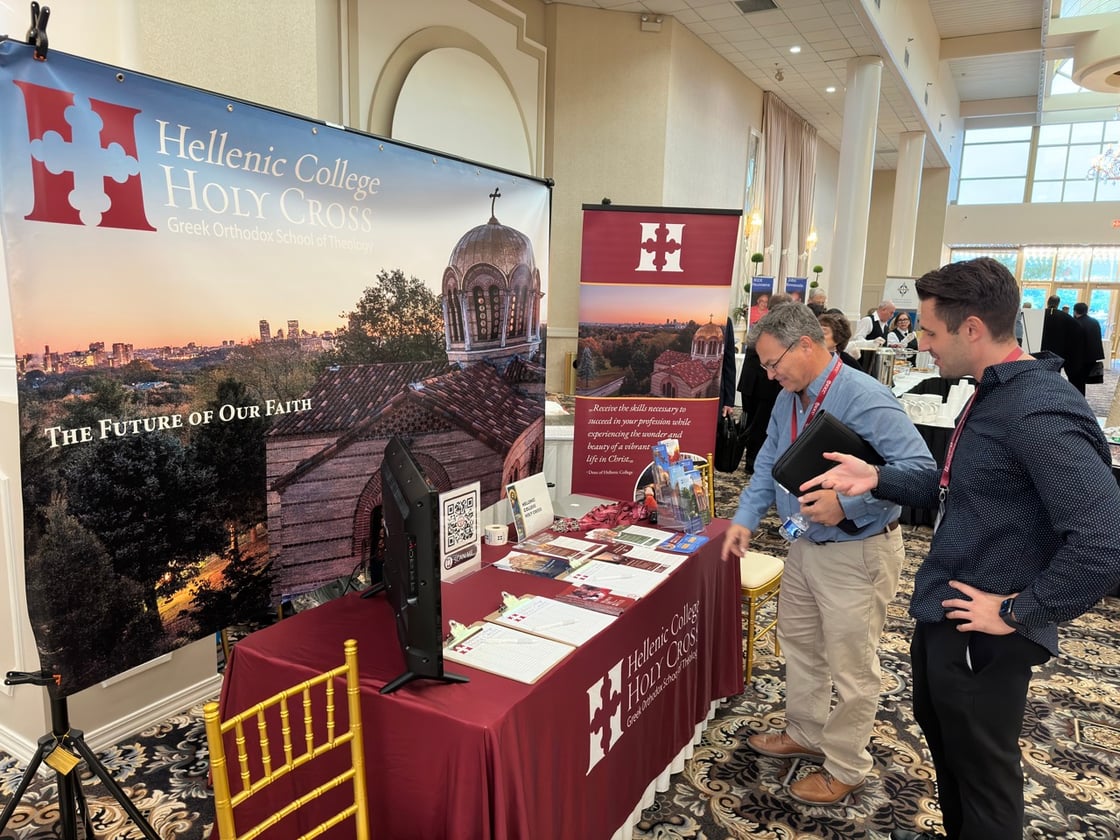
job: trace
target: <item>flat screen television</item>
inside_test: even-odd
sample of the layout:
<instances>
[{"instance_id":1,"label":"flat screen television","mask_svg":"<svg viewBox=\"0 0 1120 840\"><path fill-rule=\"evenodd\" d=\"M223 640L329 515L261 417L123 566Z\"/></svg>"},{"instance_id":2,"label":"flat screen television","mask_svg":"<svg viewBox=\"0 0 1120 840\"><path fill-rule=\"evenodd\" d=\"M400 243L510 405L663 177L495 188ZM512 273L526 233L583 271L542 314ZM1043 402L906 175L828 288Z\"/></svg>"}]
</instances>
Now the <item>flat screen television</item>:
<instances>
[{"instance_id":1,"label":"flat screen television","mask_svg":"<svg viewBox=\"0 0 1120 840\"><path fill-rule=\"evenodd\" d=\"M380 580L361 596L369 597L384 591L394 612L398 639L405 661L405 671L380 690L387 695L414 679L429 679L450 682L467 682L467 677L444 672L439 545L439 516L438 493L430 484L406 444L396 435L388 441L380 469L384 547L381 559Z\"/></svg>"}]
</instances>

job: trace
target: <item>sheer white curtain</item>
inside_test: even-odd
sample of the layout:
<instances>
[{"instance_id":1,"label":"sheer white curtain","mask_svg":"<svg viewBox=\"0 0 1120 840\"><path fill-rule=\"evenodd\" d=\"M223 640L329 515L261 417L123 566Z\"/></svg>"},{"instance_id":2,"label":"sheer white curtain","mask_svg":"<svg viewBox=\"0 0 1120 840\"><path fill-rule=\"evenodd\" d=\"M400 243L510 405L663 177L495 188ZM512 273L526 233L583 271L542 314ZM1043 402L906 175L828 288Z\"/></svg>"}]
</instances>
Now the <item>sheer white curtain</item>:
<instances>
[{"instance_id":1,"label":"sheer white curtain","mask_svg":"<svg viewBox=\"0 0 1120 840\"><path fill-rule=\"evenodd\" d=\"M815 196L815 176L817 149L817 132L812 126L805 124L805 130L802 135L798 203L798 232L797 249L806 248L806 264L798 276L808 277L811 267L808 263L808 257L806 241L812 228ZM796 270L797 263L795 259L794 264Z\"/></svg>"},{"instance_id":2,"label":"sheer white curtain","mask_svg":"<svg viewBox=\"0 0 1120 840\"><path fill-rule=\"evenodd\" d=\"M785 276L798 270L798 259L812 223L817 137L816 130L795 113L771 92L764 94L763 130L766 152L763 234L765 262L764 271L775 275L775 291L781 289Z\"/></svg>"}]
</instances>

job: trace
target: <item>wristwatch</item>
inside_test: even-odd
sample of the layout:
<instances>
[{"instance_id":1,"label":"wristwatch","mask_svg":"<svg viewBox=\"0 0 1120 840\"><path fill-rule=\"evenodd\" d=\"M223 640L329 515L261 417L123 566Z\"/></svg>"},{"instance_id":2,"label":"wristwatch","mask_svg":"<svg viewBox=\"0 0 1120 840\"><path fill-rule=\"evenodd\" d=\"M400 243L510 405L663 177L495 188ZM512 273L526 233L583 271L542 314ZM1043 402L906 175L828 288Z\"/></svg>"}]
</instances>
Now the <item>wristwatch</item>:
<instances>
[{"instance_id":1,"label":"wristwatch","mask_svg":"<svg viewBox=\"0 0 1120 840\"><path fill-rule=\"evenodd\" d=\"M1025 630L1024 626L1017 619L1014 612L1014 604L1017 596L1010 596L1002 601L999 611L1000 618L1009 626L1016 630Z\"/></svg>"}]
</instances>

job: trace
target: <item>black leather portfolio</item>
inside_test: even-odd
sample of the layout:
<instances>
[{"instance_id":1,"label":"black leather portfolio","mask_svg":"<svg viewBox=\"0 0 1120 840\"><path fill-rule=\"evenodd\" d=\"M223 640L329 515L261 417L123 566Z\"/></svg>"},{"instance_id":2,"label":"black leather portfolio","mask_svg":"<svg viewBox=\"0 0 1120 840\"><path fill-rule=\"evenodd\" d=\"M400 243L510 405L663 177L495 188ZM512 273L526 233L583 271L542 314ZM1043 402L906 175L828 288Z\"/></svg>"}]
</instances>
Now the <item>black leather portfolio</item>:
<instances>
[{"instance_id":1,"label":"black leather portfolio","mask_svg":"<svg viewBox=\"0 0 1120 840\"><path fill-rule=\"evenodd\" d=\"M833 467L837 463L823 457L824 452L838 452L853 455L871 464L882 465L884 461L874 448L837 418L822 409L804 428L793 443L774 464L771 471L773 479L796 496L802 495L801 484Z\"/></svg>"}]
</instances>

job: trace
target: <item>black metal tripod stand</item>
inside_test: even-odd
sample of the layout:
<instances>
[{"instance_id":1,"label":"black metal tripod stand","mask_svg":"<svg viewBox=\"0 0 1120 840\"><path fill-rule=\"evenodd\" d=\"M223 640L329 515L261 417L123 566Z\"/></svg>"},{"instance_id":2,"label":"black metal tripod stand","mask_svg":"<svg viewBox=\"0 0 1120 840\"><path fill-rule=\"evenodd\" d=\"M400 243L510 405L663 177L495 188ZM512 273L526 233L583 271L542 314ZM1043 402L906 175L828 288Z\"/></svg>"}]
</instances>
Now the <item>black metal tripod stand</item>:
<instances>
[{"instance_id":1,"label":"black metal tripod stand","mask_svg":"<svg viewBox=\"0 0 1120 840\"><path fill-rule=\"evenodd\" d=\"M38 739L38 748L27 768L11 800L0 815L0 833L4 829L43 760L56 772L58 791L61 840L77 840L77 815L81 816L86 840L94 838L92 827L80 778L73 772L83 758L88 767L101 781L148 840L161 840L158 835L86 743L82 730L70 729L66 697L58 695L59 676L44 670L36 672L8 671L4 681L6 685L29 684L47 687L50 700L52 731Z\"/></svg>"}]
</instances>

